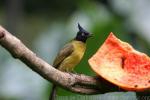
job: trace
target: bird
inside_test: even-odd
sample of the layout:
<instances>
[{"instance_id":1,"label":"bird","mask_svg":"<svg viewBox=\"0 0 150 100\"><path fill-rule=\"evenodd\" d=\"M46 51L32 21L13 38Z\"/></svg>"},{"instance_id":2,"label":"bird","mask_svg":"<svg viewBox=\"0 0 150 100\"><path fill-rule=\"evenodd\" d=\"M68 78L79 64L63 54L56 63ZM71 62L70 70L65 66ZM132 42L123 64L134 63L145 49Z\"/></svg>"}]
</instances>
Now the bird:
<instances>
[{"instance_id":1,"label":"bird","mask_svg":"<svg viewBox=\"0 0 150 100\"><path fill-rule=\"evenodd\" d=\"M54 67L59 70L65 72L69 72L67 73L73 72L75 67L81 60L82 59L86 49L86 42L89 37L92 37L92 34L88 32L80 26L79 22L78 24L78 28L79 30L76 35L75 38L70 41L66 44L64 46L58 53L53 63L53 67ZM55 100L56 96L56 85L53 84L51 92L49 99L50 100Z\"/></svg>"}]
</instances>

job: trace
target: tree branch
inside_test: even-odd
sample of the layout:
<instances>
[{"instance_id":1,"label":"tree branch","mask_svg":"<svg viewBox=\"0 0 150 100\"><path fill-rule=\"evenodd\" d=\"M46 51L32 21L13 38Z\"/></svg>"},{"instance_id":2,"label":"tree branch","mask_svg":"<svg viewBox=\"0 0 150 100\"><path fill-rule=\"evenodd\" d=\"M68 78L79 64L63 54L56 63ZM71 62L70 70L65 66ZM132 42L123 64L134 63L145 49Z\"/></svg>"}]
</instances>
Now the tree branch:
<instances>
[{"instance_id":1,"label":"tree branch","mask_svg":"<svg viewBox=\"0 0 150 100\"><path fill-rule=\"evenodd\" d=\"M18 59L22 61L24 63L30 68L44 78L49 81L64 88L73 92L85 94L91 94L102 93L110 91L114 91L118 90L118 86L117 88L114 88L115 86L113 85L113 89L109 87L109 85L105 83L102 82L102 79L100 83L100 79L95 77L87 76L82 74L80 75L68 73L62 72L56 69L50 65L40 58L34 53L30 50L17 38L11 34L2 27L0 25L0 45L4 47L13 57ZM112 88L112 85L111 86Z\"/></svg>"}]
</instances>

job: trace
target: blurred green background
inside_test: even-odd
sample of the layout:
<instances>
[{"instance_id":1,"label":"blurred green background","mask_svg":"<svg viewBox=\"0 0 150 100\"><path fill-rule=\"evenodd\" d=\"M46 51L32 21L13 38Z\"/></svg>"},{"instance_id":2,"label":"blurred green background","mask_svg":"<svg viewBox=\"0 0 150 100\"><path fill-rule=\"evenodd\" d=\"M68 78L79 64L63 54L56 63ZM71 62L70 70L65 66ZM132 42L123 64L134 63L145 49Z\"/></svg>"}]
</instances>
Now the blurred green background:
<instances>
[{"instance_id":1,"label":"blurred green background","mask_svg":"<svg viewBox=\"0 0 150 100\"><path fill-rule=\"evenodd\" d=\"M51 64L56 55L58 51L64 44L75 36L78 30L77 25L78 21L87 31L94 33L94 37L88 40L87 45L87 50L83 59L80 64L75 68L76 72L85 74L90 75L95 75L93 71L90 68L87 61L96 51L104 41L110 32L112 32L118 37L122 40L128 42L133 45L133 47L144 53L150 54L149 50L150 36L150 1L148 0L85 0L0 0L0 24L13 34L23 41L24 44L32 50L43 59ZM50 89L50 83L45 80L38 75L21 62L12 58L8 52L1 47L0 48L0 100L48 100ZM119 99L128 100L136 100L135 94L132 92L122 92L108 93L100 95L88 96L67 92L63 90L59 89L58 92L58 100L121 100Z\"/></svg>"}]
</instances>

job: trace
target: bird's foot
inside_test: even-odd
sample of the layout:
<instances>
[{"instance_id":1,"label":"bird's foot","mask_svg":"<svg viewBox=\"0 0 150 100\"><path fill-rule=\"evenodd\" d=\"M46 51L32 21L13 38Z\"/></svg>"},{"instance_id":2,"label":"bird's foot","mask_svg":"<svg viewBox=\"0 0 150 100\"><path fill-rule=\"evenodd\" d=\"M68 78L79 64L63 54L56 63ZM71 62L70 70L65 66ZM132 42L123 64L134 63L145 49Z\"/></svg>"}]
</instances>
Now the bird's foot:
<instances>
[{"instance_id":1,"label":"bird's foot","mask_svg":"<svg viewBox=\"0 0 150 100\"><path fill-rule=\"evenodd\" d=\"M66 73L73 74L79 74L75 71L71 71L69 72Z\"/></svg>"},{"instance_id":2,"label":"bird's foot","mask_svg":"<svg viewBox=\"0 0 150 100\"><path fill-rule=\"evenodd\" d=\"M71 73L76 74L78 73L74 70L72 70Z\"/></svg>"}]
</instances>

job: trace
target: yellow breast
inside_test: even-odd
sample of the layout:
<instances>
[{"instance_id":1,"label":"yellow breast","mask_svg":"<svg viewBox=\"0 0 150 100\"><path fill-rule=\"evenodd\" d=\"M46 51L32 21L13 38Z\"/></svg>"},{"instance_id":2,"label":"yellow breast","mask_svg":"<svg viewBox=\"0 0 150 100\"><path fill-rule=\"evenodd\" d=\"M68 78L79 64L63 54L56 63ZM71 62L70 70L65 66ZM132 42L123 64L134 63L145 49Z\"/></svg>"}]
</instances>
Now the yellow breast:
<instances>
[{"instance_id":1,"label":"yellow breast","mask_svg":"<svg viewBox=\"0 0 150 100\"><path fill-rule=\"evenodd\" d=\"M74 49L73 50L72 54L63 61L59 67L60 70L68 72L73 71L74 67L80 62L84 54L86 48L86 44L80 41L77 41L73 40L72 43Z\"/></svg>"},{"instance_id":2,"label":"yellow breast","mask_svg":"<svg viewBox=\"0 0 150 100\"><path fill-rule=\"evenodd\" d=\"M80 62L80 60L81 60L84 54L86 48L86 44L82 42L78 41L75 41L73 42L74 52L73 51L74 55L78 57Z\"/></svg>"}]
</instances>

